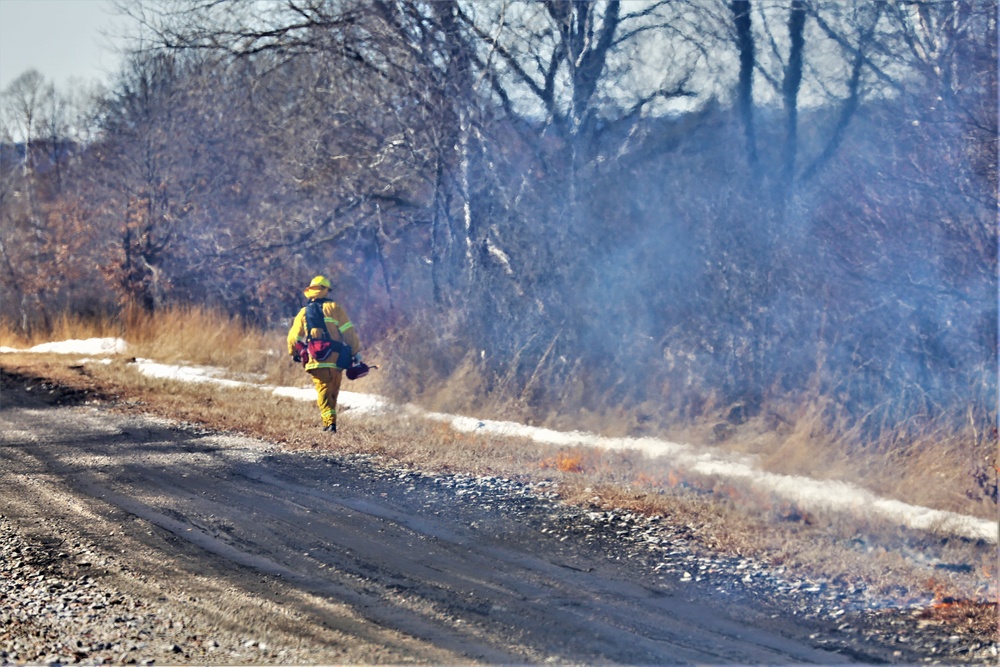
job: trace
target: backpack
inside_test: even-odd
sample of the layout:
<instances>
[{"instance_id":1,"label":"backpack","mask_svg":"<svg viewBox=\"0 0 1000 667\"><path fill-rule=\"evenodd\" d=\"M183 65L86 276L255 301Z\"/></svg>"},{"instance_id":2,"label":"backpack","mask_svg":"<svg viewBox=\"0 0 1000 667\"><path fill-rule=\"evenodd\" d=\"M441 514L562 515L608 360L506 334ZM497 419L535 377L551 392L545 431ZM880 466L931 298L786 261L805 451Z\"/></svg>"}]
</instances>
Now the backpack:
<instances>
[{"instance_id":1,"label":"backpack","mask_svg":"<svg viewBox=\"0 0 1000 667\"><path fill-rule=\"evenodd\" d=\"M352 349L346 343L332 339L326 324L322 305L329 301L325 299L318 299L309 302L306 307L306 352L314 361L323 362L333 357L335 365L342 370L350 367L352 362Z\"/></svg>"}]
</instances>

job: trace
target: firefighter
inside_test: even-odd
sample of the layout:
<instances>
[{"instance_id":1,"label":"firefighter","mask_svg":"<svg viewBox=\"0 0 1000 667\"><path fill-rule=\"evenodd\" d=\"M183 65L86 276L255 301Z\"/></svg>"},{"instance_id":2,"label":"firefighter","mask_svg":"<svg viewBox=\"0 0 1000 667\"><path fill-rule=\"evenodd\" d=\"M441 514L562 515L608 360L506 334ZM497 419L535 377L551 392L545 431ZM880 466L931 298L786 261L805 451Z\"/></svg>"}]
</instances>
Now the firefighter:
<instances>
[{"instance_id":1,"label":"firefighter","mask_svg":"<svg viewBox=\"0 0 1000 667\"><path fill-rule=\"evenodd\" d=\"M323 431L337 432L337 400L342 380L343 370L362 363L361 345L357 332L342 306L327 298L332 283L325 277L320 275L314 278L303 293L309 302L296 315L287 336L288 352L296 363L304 363L304 368L312 377L317 393L317 403L322 417Z\"/></svg>"}]
</instances>

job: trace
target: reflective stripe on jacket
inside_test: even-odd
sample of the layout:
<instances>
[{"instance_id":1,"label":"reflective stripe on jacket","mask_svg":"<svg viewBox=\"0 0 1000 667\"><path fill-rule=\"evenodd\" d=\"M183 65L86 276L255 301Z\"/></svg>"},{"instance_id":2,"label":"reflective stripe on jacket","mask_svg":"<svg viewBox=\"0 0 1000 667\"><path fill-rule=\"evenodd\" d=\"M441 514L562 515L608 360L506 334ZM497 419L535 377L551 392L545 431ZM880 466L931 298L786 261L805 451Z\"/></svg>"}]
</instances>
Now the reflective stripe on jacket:
<instances>
[{"instance_id":1,"label":"reflective stripe on jacket","mask_svg":"<svg viewBox=\"0 0 1000 667\"><path fill-rule=\"evenodd\" d=\"M356 330L344 309L338 304L332 301L325 301L323 305L324 320L332 340L342 341L351 347L352 354L357 354L361 348L360 340ZM306 343L307 336L306 325L306 310L304 306L295 317L287 336L288 353L293 355L296 343ZM319 363L311 358L304 368L310 370L317 368L336 368L335 359L331 358Z\"/></svg>"}]
</instances>

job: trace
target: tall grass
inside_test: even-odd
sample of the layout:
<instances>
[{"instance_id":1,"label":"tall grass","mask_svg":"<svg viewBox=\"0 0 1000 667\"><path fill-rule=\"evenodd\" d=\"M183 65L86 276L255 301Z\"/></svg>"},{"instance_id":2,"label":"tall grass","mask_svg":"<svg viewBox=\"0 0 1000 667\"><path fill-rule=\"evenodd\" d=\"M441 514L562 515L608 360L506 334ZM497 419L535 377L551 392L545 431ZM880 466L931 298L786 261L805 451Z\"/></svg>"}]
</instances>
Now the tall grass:
<instances>
[{"instance_id":1,"label":"tall grass","mask_svg":"<svg viewBox=\"0 0 1000 667\"><path fill-rule=\"evenodd\" d=\"M727 449L754 456L762 469L778 473L847 481L867 488L878 494L941 510L963 512L994 519L997 512L997 450L991 434L980 431L973 422L957 425L953 419L917 420L904 431L883 432L877 440L866 440L854 422L842 414L830 415L831 401L820 395L803 396L798 404L787 403L772 411L754 418L734 430L724 444Z\"/></svg>"},{"instance_id":2,"label":"tall grass","mask_svg":"<svg viewBox=\"0 0 1000 667\"><path fill-rule=\"evenodd\" d=\"M137 356L147 356L165 362L185 362L198 364L235 366L237 370L246 370L247 359L253 352L262 350L262 333L248 327L238 318L233 318L200 306L182 306L149 313L137 308L126 308L122 314L124 334L130 347Z\"/></svg>"},{"instance_id":3,"label":"tall grass","mask_svg":"<svg viewBox=\"0 0 1000 667\"><path fill-rule=\"evenodd\" d=\"M59 340L64 340L115 337L122 335L122 327L119 320L97 317L90 317L63 313L50 320L48 326L32 326L29 333L25 333L23 329L7 317L0 317L0 346L19 348L28 348L38 344Z\"/></svg>"}]
</instances>

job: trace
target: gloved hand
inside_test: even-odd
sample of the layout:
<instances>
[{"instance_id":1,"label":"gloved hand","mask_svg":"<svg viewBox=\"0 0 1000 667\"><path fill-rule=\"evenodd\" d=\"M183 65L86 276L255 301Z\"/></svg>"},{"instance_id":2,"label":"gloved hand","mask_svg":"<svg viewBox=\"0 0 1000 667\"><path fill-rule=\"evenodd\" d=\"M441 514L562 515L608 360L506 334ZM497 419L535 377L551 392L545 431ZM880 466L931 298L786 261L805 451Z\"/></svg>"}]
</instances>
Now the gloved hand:
<instances>
[{"instance_id":1,"label":"gloved hand","mask_svg":"<svg viewBox=\"0 0 1000 667\"><path fill-rule=\"evenodd\" d=\"M301 358L298 352L293 352L291 356L294 363L301 363Z\"/></svg>"},{"instance_id":2,"label":"gloved hand","mask_svg":"<svg viewBox=\"0 0 1000 667\"><path fill-rule=\"evenodd\" d=\"M362 356L360 352L354 355L352 360L352 364L354 365L358 365L362 363Z\"/></svg>"}]
</instances>

